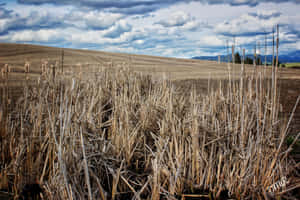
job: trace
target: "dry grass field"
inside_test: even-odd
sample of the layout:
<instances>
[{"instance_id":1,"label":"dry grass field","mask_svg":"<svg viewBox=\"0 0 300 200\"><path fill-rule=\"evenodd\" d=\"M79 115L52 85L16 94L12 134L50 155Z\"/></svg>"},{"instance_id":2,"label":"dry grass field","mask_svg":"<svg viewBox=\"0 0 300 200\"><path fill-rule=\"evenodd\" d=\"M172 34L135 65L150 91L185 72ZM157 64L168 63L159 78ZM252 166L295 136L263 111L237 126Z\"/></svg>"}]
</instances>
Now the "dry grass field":
<instances>
[{"instance_id":1,"label":"dry grass field","mask_svg":"<svg viewBox=\"0 0 300 200\"><path fill-rule=\"evenodd\" d=\"M300 105L296 106L300 99L300 69L279 69L272 78L272 71L263 67L245 66L244 70L238 65L219 64L215 62L79 50L65 49L62 69L62 49L28 45L0 44L0 65L2 70L7 63L5 72L1 74L0 137L0 197L22 199L200 199L299 199L300 178L299 171L299 133Z\"/></svg>"}]
</instances>

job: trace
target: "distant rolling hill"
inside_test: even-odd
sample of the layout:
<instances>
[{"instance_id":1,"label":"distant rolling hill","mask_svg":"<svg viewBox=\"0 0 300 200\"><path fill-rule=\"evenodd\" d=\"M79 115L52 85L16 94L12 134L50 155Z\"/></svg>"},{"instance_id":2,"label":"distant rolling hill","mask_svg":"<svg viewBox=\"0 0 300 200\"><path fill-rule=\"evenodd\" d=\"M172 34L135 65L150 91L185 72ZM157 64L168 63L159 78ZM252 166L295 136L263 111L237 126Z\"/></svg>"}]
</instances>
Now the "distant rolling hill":
<instances>
[{"instance_id":1,"label":"distant rolling hill","mask_svg":"<svg viewBox=\"0 0 300 200\"><path fill-rule=\"evenodd\" d=\"M300 62L300 50L297 50L285 55L279 55L279 62L282 63L293 63ZM192 59L207 60L216 61L218 60L218 56L194 56L196 57L192 57ZM231 53L229 56L225 55L221 55L221 61L223 62L227 62L228 56L231 61ZM267 63L273 62L272 61L272 55L267 55ZM263 55L257 55L261 57L262 61L263 63L265 59L265 56ZM249 54L245 56L253 59L254 56Z\"/></svg>"},{"instance_id":2,"label":"distant rolling hill","mask_svg":"<svg viewBox=\"0 0 300 200\"><path fill-rule=\"evenodd\" d=\"M147 74L151 74L158 77L163 76L173 80L196 79L228 79L228 69L227 64L223 63L219 64L215 61L188 59L170 58L153 56L106 52L102 51L96 51L73 49L65 49L52 47L24 44L0 43L0 69L7 64L11 66L13 73L14 79L23 78L24 62L30 62L30 68L34 76L38 76L41 71L41 63L46 60L51 64L55 65L57 62L61 63L62 57L62 52L64 52L64 62L63 68L65 72L70 71L79 71L81 67L86 76L90 76L94 77L96 71L99 71L98 67L116 67L129 66L133 71L140 72ZM281 70L281 78L300 79L300 72L287 68ZM234 65L232 69L232 77L236 78L240 77L240 65ZM246 73L253 74L253 67L250 65L246 65L245 69Z\"/></svg>"}]
</instances>

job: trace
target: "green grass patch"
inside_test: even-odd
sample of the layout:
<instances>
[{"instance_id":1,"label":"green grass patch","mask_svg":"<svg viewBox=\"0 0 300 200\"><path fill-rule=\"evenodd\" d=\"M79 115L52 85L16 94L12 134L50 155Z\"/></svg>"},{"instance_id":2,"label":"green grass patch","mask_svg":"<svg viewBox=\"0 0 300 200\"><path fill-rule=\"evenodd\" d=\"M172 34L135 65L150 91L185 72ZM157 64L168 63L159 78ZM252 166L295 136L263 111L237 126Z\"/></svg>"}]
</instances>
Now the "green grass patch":
<instances>
[{"instance_id":1,"label":"green grass patch","mask_svg":"<svg viewBox=\"0 0 300 200\"><path fill-rule=\"evenodd\" d=\"M300 63L285 63L285 65L284 63L285 67L293 68L296 67L300 67Z\"/></svg>"}]
</instances>

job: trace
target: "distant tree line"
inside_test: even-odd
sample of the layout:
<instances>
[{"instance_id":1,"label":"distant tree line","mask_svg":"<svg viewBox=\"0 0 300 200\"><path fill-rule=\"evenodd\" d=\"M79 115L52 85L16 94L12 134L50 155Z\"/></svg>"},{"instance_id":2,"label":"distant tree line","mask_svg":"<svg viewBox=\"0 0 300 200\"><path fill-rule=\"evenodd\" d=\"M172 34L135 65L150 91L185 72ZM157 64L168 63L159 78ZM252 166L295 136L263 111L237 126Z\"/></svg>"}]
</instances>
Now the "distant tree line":
<instances>
[{"instance_id":1,"label":"distant tree line","mask_svg":"<svg viewBox=\"0 0 300 200\"><path fill-rule=\"evenodd\" d=\"M236 52L234 55L234 62L238 64L240 64L242 61L241 57L239 53L240 52ZM252 65L254 62L254 58L253 58L246 56L245 60L244 61L245 64L249 64ZM263 65L263 64L262 60L260 56L259 56L257 57L256 58L256 65ZM278 61L278 65L280 65L280 63L283 68L284 66L284 65L279 62L281 61ZM274 57L274 63L276 63L276 57ZM269 65L268 63L267 65Z\"/></svg>"},{"instance_id":2,"label":"distant tree line","mask_svg":"<svg viewBox=\"0 0 300 200\"><path fill-rule=\"evenodd\" d=\"M237 51L234 56L234 59L235 63L239 64L243 61L242 60L240 55ZM253 58L247 56L244 61L245 64L252 64L254 63L254 59L251 59ZM260 57L257 57L256 60L256 64L258 65L262 65L262 62Z\"/></svg>"}]
</instances>

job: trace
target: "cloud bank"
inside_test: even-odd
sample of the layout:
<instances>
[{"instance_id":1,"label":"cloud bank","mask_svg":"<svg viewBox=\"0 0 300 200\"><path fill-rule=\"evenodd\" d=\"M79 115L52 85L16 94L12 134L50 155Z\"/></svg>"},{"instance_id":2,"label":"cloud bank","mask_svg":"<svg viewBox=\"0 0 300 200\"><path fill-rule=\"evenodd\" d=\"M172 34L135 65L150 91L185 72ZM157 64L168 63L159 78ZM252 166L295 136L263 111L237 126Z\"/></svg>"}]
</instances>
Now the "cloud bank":
<instances>
[{"instance_id":1,"label":"cloud bank","mask_svg":"<svg viewBox=\"0 0 300 200\"><path fill-rule=\"evenodd\" d=\"M174 0L82 0L75 1L66 0L17 0L13 5L10 0L0 4L0 42L30 43L75 48L91 48L108 51L190 58L199 55L216 55L226 53L226 43L232 44L234 37L239 47L252 49L255 43L263 42L266 35L270 42L272 30L276 24L280 24L280 48L283 52L287 52L299 49L300 33L300 0L289 0L285 1L277 0Z\"/></svg>"},{"instance_id":2,"label":"cloud bank","mask_svg":"<svg viewBox=\"0 0 300 200\"><path fill-rule=\"evenodd\" d=\"M202 4L225 4L233 6L239 6L243 5L252 6L256 6L261 3L285 3L289 2L299 4L300 2L299 0L75 0L77 1L69 0L18 0L18 3L25 4L40 5L44 4L65 5L72 5L100 10L107 9L111 9L112 11L131 14L139 14L154 11L163 7L169 6L174 4L181 3L198 2Z\"/></svg>"}]
</instances>

